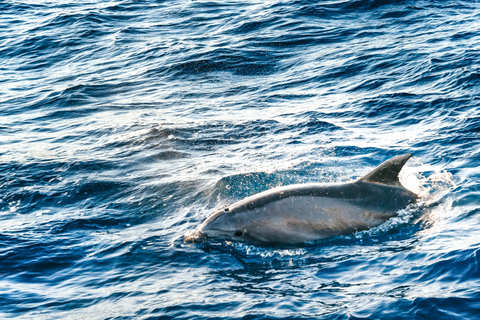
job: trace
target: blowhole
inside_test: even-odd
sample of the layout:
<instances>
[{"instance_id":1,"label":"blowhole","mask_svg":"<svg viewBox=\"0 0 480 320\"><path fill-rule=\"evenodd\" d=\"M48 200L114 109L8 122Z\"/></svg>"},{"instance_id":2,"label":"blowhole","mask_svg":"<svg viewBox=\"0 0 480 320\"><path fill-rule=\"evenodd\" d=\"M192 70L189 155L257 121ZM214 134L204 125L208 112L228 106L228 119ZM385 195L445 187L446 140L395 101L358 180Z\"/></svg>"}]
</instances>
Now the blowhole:
<instances>
[{"instance_id":1,"label":"blowhole","mask_svg":"<svg viewBox=\"0 0 480 320\"><path fill-rule=\"evenodd\" d=\"M234 235L237 237L239 237L243 235L243 232L239 230L238 230L234 232Z\"/></svg>"},{"instance_id":2,"label":"blowhole","mask_svg":"<svg viewBox=\"0 0 480 320\"><path fill-rule=\"evenodd\" d=\"M228 206L227 208L224 208L225 213L226 212L230 211L229 210Z\"/></svg>"}]
</instances>

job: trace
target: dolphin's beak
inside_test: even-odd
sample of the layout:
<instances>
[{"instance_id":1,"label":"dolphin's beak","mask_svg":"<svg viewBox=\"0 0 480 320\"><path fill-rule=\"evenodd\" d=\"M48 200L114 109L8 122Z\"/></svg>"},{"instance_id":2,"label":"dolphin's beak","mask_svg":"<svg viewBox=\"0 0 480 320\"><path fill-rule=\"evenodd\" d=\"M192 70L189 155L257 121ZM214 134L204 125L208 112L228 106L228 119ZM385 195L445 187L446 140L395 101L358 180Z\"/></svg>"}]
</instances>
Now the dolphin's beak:
<instances>
[{"instance_id":1,"label":"dolphin's beak","mask_svg":"<svg viewBox=\"0 0 480 320\"><path fill-rule=\"evenodd\" d=\"M200 230L196 229L194 230L189 231L185 234L184 241L186 243L194 243L200 241L205 238L206 238L205 234L203 234Z\"/></svg>"},{"instance_id":2,"label":"dolphin's beak","mask_svg":"<svg viewBox=\"0 0 480 320\"><path fill-rule=\"evenodd\" d=\"M189 243L199 242L208 237L212 236L212 224L213 226L213 234L215 234L215 227L214 223L217 219L225 214L225 210L222 209L217 211L212 214L199 226L194 230L188 231L185 235L184 242L191 242Z\"/></svg>"}]
</instances>

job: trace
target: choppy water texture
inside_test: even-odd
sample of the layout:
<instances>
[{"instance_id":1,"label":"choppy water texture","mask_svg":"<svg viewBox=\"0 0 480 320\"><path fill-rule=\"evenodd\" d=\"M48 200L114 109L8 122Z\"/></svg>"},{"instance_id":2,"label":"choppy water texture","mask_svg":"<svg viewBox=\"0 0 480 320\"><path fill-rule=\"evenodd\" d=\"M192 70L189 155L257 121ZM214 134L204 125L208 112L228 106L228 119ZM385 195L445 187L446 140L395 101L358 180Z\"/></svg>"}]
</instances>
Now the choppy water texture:
<instances>
[{"instance_id":1,"label":"choppy water texture","mask_svg":"<svg viewBox=\"0 0 480 320\"><path fill-rule=\"evenodd\" d=\"M480 145L480 6L476 1L141 1L2 1L0 10L0 317L32 319L355 319L475 319L480 312ZM373 230L292 247L266 247L216 240L194 245L183 243L183 234L199 225L214 209L260 191L284 184L310 182L342 182L355 180L391 156L408 152L415 154L401 175L405 184L422 195L420 203Z\"/></svg>"}]
</instances>

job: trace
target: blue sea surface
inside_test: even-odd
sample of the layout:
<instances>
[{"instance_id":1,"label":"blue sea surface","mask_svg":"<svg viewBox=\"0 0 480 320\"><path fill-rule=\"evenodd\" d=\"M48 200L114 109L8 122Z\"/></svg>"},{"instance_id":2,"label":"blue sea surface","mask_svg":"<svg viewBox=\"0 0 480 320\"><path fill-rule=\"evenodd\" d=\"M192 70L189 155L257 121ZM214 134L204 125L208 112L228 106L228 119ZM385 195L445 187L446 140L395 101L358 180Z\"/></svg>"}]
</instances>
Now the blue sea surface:
<instances>
[{"instance_id":1,"label":"blue sea surface","mask_svg":"<svg viewBox=\"0 0 480 320\"><path fill-rule=\"evenodd\" d=\"M280 1L212 0L153 1L0 0L0 319L479 319L480 311L480 7L479 1L300 0ZM215 209L261 191L293 183L354 181L390 157L409 152L414 155L401 173L402 184L420 195L420 201L378 227L348 235L288 247L256 245L219 239L194 244L184 243L184 235L198 226Z\"/></svg>"}]
</instances>

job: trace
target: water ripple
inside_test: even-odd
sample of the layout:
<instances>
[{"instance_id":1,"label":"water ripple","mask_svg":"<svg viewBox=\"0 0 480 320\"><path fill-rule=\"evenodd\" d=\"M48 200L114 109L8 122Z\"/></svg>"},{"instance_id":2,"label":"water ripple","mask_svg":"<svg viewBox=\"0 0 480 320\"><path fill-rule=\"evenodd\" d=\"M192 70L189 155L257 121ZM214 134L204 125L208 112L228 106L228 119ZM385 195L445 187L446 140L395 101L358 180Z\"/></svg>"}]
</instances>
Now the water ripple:
<instances>
[{"instance_id":1,"label":"water ripple","mask_svg":"<svg viewBox=\"0 0 480 320\"><path fill-rule=\"evenodd\" d=\"M478 107L479 63L478 3L470 1L433 2L429 1L335 0L318 2L307 0L258 2L226 1L93 1L0 2L0 237L1 313L4 318L115 318L342 319L377 318L476 318L479 308L476 289L479 275L478 200L480 111ZM390 157L407 152L415 154L400 177L422 195L419 206L406 210L377 228L345 236L289 247L271 247L215 240L189 246L182 241L184 233L196 227L213 209L270 188L293 183L353 181Z\"/></svg>"}]
</instances>

